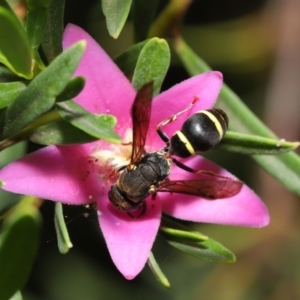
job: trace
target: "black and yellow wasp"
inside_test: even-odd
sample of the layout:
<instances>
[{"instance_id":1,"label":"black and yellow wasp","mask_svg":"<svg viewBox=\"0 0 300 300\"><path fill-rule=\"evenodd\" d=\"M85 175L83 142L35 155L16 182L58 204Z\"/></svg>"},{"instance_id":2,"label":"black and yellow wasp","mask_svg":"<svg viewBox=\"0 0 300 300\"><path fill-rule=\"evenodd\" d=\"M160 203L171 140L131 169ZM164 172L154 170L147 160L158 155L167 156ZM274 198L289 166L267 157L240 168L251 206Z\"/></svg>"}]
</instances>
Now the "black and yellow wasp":
<instances>
[{"instance_id":1,"label":"black and yellow wasp","mask_svg":"<svg viewBox=\"0 0 300 300\"><path fill-rule=\"evenodd\" d=\"M111 186L109 193L109 199L114 206L118 209L129 213L138 212L137 216L142 216L146 209L146 205L145 198L152 194L154 198L156 193L165 192L195 195L208 199L218 199L227 198L236 195L242 187L243 183L238 180L221 176L205 170L194 170L173 157L173 155L184 158L209 150L218 144L228 128L228 117L221 109L212 109L199 111L192 115L184 122L180 131L175 132L170 140L167 135L162 129L162 127L172 122L182 113L188 110L198 99L195 97L194 101L185 109L158 124L156 128L157 133L166 144L162 149L150 152L145 151L146 138L148 130L151 113L152 93L152 82L141 88L136 97L133 104L131 113L133 124L132 152L129 164L118 169L119 175L117 182ZM185 179L173 181L168 178L172 167L172 162L188 172L208 175L206 179L186 180Z\"/></svg>"}]
</instances>

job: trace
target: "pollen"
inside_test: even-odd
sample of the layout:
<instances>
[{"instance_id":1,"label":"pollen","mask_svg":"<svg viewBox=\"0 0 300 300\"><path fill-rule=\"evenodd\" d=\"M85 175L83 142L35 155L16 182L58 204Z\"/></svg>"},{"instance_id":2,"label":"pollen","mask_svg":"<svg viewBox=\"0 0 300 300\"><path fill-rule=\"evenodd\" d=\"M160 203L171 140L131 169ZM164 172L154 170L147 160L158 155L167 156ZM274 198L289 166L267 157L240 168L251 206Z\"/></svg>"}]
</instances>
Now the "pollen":
<instances>
[{"instance_id":1,"label":"pollen","mask_svg":"<svg viewBox=\"0 0 300 300\"><path fill-rule=\"evenodd\" d=\"M115 145L106 143L100 144L101 146L94 150L94 151L89 158L95 167L98 174L101 180L105 182L109 185L113 184L117 179L119 170L124 167L128 165L130 161L132 150L132 130L128 128L123 138L122 144Z\"/></svg>"}]
</instances>

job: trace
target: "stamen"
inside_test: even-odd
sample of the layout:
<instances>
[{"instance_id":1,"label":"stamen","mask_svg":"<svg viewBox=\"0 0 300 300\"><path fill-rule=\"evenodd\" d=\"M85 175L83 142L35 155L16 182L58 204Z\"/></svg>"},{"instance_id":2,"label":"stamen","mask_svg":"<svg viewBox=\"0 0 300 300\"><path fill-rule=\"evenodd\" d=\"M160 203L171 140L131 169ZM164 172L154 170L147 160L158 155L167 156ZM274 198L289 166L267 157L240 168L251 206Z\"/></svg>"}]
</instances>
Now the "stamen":
<instances>
[{"instance_id":1,"label":"stamen","mask_svg":"<svg viewBox=\"0 0 300 300\"><path fill-rule=\"evenodd\" d=\"M113 144L105 144L105 149L97 149L91 154L89 158L89 162L92 162L101 181L106 183L108 185L115 183L118 177L119 169L129 164L131 156L132 148L132 130L128 129L125 134L122 144L115 145Z\"/></svg>"}]
</instances>

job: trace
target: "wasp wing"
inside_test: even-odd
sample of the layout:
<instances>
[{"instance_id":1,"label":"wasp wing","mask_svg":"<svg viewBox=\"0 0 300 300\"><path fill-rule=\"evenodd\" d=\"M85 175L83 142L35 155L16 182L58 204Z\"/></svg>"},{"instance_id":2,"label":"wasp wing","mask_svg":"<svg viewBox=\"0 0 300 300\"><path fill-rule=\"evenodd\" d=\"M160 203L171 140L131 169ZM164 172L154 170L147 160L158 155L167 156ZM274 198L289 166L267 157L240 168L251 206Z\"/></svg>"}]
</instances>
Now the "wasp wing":
<instances>
[{"instance_id":1,"label":"wasp wing","mask_svg":"<svg viewBox=\"0 0 300 300\"><path fill-rule=\"evenodd\" d=\"M133 125L133 141L132 145L133 149L132 151L130 164L134 164L140 161L141 158L145 151L144 149L151 115L151 109L153 90L153 82L150 82L142 87L137 93L136 97L133 104L131 113Z\"/></svg>"},{"instance_id":2,"label":"wasp wing","mask_svg":"<svg viewBox=\"0 0 300 300\"><path fill-rule=\"evenodd\" d=\"M231 197L239 193L243 185L243 182L234 179L226 178L220 179L209 179L187 180L181 180L169 181L167 180L160 183L157 192L170 192L186 194L200 196L209 199L219 199Z\"/></svg>"}]
</instances>

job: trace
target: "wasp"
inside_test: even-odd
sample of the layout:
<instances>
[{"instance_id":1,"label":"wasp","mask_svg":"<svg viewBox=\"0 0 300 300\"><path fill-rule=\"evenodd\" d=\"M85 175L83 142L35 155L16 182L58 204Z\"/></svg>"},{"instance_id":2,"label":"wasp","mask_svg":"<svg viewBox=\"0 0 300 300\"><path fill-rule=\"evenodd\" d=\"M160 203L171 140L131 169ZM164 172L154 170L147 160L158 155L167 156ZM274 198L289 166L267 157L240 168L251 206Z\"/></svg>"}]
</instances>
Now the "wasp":
<instances>
[{"instance_id":1,"label":"wasp","mask_svg":"<svg viewBox=\"0 0 300 300\"><path fill-rule=\"evenodd\" d=\"M146 204L145 199L150 195L154 197L159 192L179 193L199 196L208 199L218 199L227 198L236 195L240 190L243 184L241 181L234 179L221 176L205 170L195 170L184 164L172 155L184 158L206 151L214 147L220 142L228 127L228 117L221 109L212 109L199 111L192 115L183 123L182 128L178 131L170 138L167 135L162 129L162 127L172 122L181 114L191 108L198 99L197 96L187 108L164 120L156 126L156 131L166 145L158 151L146 152L145 147L151 112L153 83L149 83L141 88L137 94L132 107L131 114L133 125L132 152L129 164L118 169L119 175L118 180L111 187L108 195L111 202L116 208L127 213L134 218L133 213L138 217L144 214L146 210ZM173 181L168 178L172 167L172 163L188 172L201 174L205 174L207 178L188 180L177 180Z\"/></svg>"}]
</instances>

